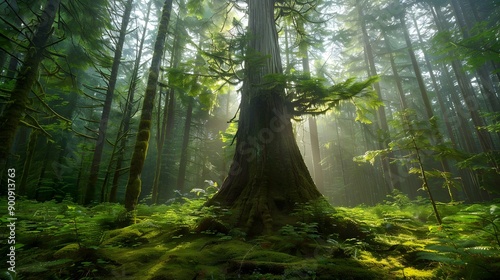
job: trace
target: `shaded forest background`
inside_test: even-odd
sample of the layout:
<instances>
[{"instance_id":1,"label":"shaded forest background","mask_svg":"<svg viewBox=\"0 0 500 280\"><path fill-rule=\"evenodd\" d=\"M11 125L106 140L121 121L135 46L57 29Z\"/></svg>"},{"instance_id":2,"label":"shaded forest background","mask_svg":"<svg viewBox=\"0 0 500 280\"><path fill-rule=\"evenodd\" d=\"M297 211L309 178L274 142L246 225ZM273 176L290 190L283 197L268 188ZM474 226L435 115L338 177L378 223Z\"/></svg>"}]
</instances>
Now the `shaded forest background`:
<instances>
[{"instance_id":1,"label":"shaded forest background","mask_svg":"<svg viewBox=\"0 0 500 280\"><path fill-rule=\"evenodd\" d=\"M166 37L152 117L149 149L142 174L141 203L163 203L218 187L227 175L234 149L232 142L235 134L246 41L245 2L185 0L173 1L168 30L158 29L163 2L154 0L90 1L13 1L1 1L0 94L2 194L6 193L6 169L17 169L17 195L41 201L67 198L86 205L102 202L123 202L154 43L159 31ZM311 75L324 85L333 85L350 78L365 79L378 75L373 91L379 102L356 96L319 116L298 118L294 124L297 142L317 186L332 204L340 206L375 205L396 189L412 198L427 195L420 190L424 176L437 201L487 201L498 195L500 131L498 126L500 66L500 5L498 1L446 0L397 1L325 0L321 1L277 1L276 18L285 74L290 76ZM21 96L21 82L29 73L33 74L31 86ZM18 113L19 123L12 127L12 115ZM5 144L10 133L15 135L11 144Z\"/></svg>"}]
</instances>

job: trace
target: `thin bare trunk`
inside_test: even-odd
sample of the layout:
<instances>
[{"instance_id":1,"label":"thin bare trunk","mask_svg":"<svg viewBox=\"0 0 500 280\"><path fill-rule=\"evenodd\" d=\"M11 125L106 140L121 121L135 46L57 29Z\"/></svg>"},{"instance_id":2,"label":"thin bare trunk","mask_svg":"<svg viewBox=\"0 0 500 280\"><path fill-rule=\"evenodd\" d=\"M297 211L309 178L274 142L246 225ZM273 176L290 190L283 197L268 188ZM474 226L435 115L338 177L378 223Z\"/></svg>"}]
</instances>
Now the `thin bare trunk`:
<instances>
[{"instance_id":1,"label":"thin bare trunk","mask_svg":"<svg viewBox=\"0 0 500 280\"><path fill-rule=\"evenodd\" d=\"M160 189L159 189L162 166L163 152L163 148L165 143L172 135L173 128L174 124L175 94L174 89L169 89L165 100L165 104L163 109L162 120L160 120L160 114L158 114L157 127L157 133L158 133L156 141L157 147L157 151L155 169L153 184L152 189L152 203L157 204L159 199Z\"/></svg>"},{"instance_id":2,"label":"thin bare trunk","mask_svg":"<svg viewBox=\"0 0 500 280\"><path fill-rule=\"evenodd\" d=\"M177 181L177 189L183 194L185 190L185 179L187 167L188 159L188 147L190 136L193 109L194 97L187 97L189 98L185 122L183 139L181 151L181 156L179 164L179 169Z\"/></svg>"},{"instance_id":3,"label":"thin bare trunk","mask_svg":"<svg viewBox=\"0 0 500 280\"><path fill-rule=\"evenodd\" d=\"M32 167L33 159L35 154L35 150L38 138L38 136L39 132L36 130L32 130L29 137L28 148L27 146L26 157L24 163L23 170L28 171L32 170L31 165ZM28 191L28 187L27 185L30 172L22 172L21 180L19 186L19 194L22 195L27 195Z\"/></svg>"},{"instance_id":4,"label":"thin bare trunk","mask_svg":"<svg viewBox=\"0 0 500 280\"><path fill-rule=\"evenodd\" d=\"M389 55L390 62L393 75L397 88L397 91L400 99L401 109L407 109L408 107L405 96L403 87L400 76L399 75L395 61L392 48L391 47L389 39L385 31L383 29L382 31L386 48Z\"/></svg>"},{"instance_id":5,"label":"thin bare trunk","mask_svg":"<svg viewBox=\"0 0 500 280\"><path fill-rule=\"evenodd\" d=\"M416 76L417 81L423 102L426 113L429 119L433 117L434 115L430 101L422 74L417 60L415 54L406 23L404 13L399 17L402 28L409 56L411 60L414 73Z\"/></svg>"},{"instance_id":6,"label":"thin bare trunk","mask_svg":"<svg viewBox=\"0 0 500 280\"><path fill-rule=\"evenodd\" d=\"M316 119L312 117L308 118L309 129L309 133L311 144L312 155L313 177L315 183L319 190L324 191L323 172L321 164L321 157L320 152L318 131L317 126ZM300 54L302 57L302 64L303 70L305 75L310 76L310 67L309 62L308 47L306 42L301 42L299 48ZM299 27L303 33L304 31L303 23L299 21Z\"/></svg>"},{"instance_id":7,"label":"thin bare trunk","mask_svg":"<svg viewBox=\"0 0 500 280\"><path fill-rule=\"evenodd\" d=\"M87 205L94 201L102 155L106 141L107 127L111 111L111 107L114 95L119 68L121 61L122 52L128 25L132 8L132 4L133 0L127 0L124 13L121 24L119 36L117 44L115 47L114 57L111 72L109 78L105 101L100 120L96 145L94 151L87 187L84 200L84 204Z\"/></svg>"}]
</instances>

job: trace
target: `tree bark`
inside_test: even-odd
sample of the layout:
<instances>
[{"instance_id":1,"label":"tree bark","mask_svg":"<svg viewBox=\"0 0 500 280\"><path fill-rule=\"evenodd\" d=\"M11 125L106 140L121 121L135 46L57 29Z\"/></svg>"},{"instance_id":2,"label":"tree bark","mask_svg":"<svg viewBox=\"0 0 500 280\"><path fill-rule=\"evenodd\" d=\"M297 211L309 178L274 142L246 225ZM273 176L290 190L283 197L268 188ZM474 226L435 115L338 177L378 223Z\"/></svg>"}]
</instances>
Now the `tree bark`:
<instances>
[{"instance_id":1,"label":"tree bark","mask_svg":"<svg viewBox=\"0 0 500 280\"><path fill-rule=\"evenodd\" d=\"M7 61L7 57L8 57L7 53L1 49L0 50L0 74L3 73L4 69L5 62Z\"/></svg>"},{"instance_id":2,"label":"tree bark","mask_svg":"<svg viewBox=\"0 0 500 280\"><path fill-rule=\"evenodd\" d=\"M158 124L157 128L158 134L156 144L157 142L157 154L154 178L152 188L152 203L157 204L160 197L160 180L162 176L163 156L163 148L166 143L171 143L173 140L173 131L175 124L175 113L176 101L174 88L168 88L168 104L166 101L163 115L163 119L160 124L159 116L158 119ZM175 32L173 36L173 49L171 53L171 64L170 66L173 70L177 68L181 60L183 50L182 47L184 43L184 39L181 30L183 24L182 20L185 15L185 8L184 1L179 1L179 11L175 27Z\"/></svg>"},{"instance_id":3,"label":"tree bark","mask_svg":"<svg viewBox=\"0 0 500 280\"><path fill-rule=\"evenodd\" d=\"M38 136L39 132L36 130L32 130L29 137L28 148L27 146L26 157L24 163L23 170L20 183L19 186L19 194L22 195L27 195L29 190L27 185L29 176L35 153L35 148L38 140Z\"/></svg>"},{"instance_id":4,"label":"tree bark","mask_svg":"<svg viewBox=\"0 0 500 280\"><path fill-rule=\"evenodd\" d=\"M12 49L12 53L9 54L3 50L0 51L3 57L0 60L0 73L4 72L3 71L3 67L9 57L8 62L7 67L4 74L0 79L3 82L7 82L15 78L17 71L18 65L20 61L21 56L16 49ZM20 10L17 0L9 0L11 1L6 1L10 7L10 11L12 14L7 11L3 11L6 12L1 16L5 16L11 19L10 23L20 30L23 24L20 19L21 15L19 14ZM19 40L24 40L25 35L21 33L17 35ZM3 111L3 103L0 108L0 113L4 112ZM3 47L7 48L9 46L3 46ZM9 10L8 7L4 9Z\"/></svg>"},{"instance_id":5,"label":"tree bark","mask_svg":"<svg viewBox=\"0 0 500 280\"><path fill-rule=\"evenodd\" d=\"M470 30L477 23L474 18L474 10L467 2L461 1L452 0L451 5L456 19L464 39L467 39L471 37ZM492 111L500 111L500 102L492 82L487 65L485 64L480 66L476 69L479 79L482 90L485 96Z\"/></svg>"},{"instance_id":6,"label":"tree bark","mask_svg":"<svg viewBox=\"0 0 500 280\"><path fill-rule=\"evenodd\" d=\"M424 56L425 64L431 78L432 83L434 91L436 95L438 101L439 107L442 117L447 129L447 132L453 144L456 145L457 142L451 126L451 124L448 118L448 110L446 106L439 86L431 63L431 60L427 52L423 51ZM415 16L412 16L413 23L414 23L417 34L419 41L419 43L423 45L424 41L417 23ZM440 87L443 88L443 86Z\"/></svg>"},{"instance_id":7,"label":"tree bark","mask_svg":"<svg viewBox=\"0 0 500 280\"><path fill-rule=\"evenodd\" d=\"M421 70L416 57L410 37L408 29L405 18L405 13L403 12L399 17L408 51L408 55L409 54L420 91L426 113L428 118L430 119L434 117L434 113L431 104ZM434 135L431 138L431 144L442 144L441 138L439 131L436 131ZM441 163L443 168L443 171L447 172L451 171L447 160L441 159ZM417 24L415 27L419 30ZM431 72L431 76L433 75ZM452 199L452 197L449 198Z\"/></svg>"},{"instance_id":8,"label":"tree bark","mask_svg":"<svg viewBox=\"0 0 500 280\"><path fill-rule=\"evenodd\" d=\"M319 138L317 124L315 117L309 117L308 120L310 136L312 155L313 163L314 181L319 190L323 192L325 191L323 176L323 170L321 162L322 161L319 143Z\"/></svg>"},{"instance_id":9,"label":"tree bark","mask_svg":"<svg viewBox=\"0 0 500 280\"><path fill-rule=\"evenodd\" d=\"M125 208L129 211L133 211L136 207L141 190L141 175L147 153L150 137L151 124L158 79L159 75L161 60L162 57L172 9L172 0L166 0L162 9L162 14L154 47L153 55L149 72L146 90L144 98L136 141L131 161L129 177L125 197Z\"/></svg>"},{"instance_id":10,"label":"tree bark","mask_svg":"<svg viewBox=\"0 0 500 280\"><path fill-rule=\"evenodd\" d=\"M289 214L293 211L296 203L304 203L321 197L308 171L295 140L290 119L286 107L284 96L284 89L276 86L270 88L264 84L264 77L269 74L282 73L282 68L278 43L278 37L274 20L274 0L248 0L249 16L249 41L243 89L241 101L235 154L229 173L220 190L208 203L208 205L218 204L230 208L233 212L231 224L241 228L251 236L268 233L281 227L290 220Z\"/></svg>"}]
</instances>

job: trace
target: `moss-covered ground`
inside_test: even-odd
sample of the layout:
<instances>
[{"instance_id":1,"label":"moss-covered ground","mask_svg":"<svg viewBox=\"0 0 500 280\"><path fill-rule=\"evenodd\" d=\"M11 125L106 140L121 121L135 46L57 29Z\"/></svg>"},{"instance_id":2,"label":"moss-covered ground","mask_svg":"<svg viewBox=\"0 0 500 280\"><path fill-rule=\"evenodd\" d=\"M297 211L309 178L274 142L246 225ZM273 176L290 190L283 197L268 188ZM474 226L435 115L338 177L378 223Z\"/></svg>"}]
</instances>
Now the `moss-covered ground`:
<instances>
[{"instance_id":1,"label":"moss-covered ground","mask_svg":"<svg viewBox=\"0 0 500 280\"><path fill-rule=\"evenodd\" d=\"M241 230L229 228L218 222L218 215L232 215L228 210L202 207L204 199L188 199L168 205L151 206L139 205L133 225L126 226L129 218L124 213L123 207L117 204L101 204L91 208L84 208L68 201L40 203L18 199L16 210L16 261L17 279L181 279L439 279L496 279L500 273L500 207L498 203L467 204L459 203L438 205L445 224L437 226L430 205L424 200L410 201L401 196L393 197L384 203L371 207L320 209L311 205L303 205L293 214L303 218L302 222L281 228L272 235L249 239ZM319 231L323 226L313 218L320 212L333 216L339 224L332 227L347 230L341 223L347 221L363 234L358 237L346 238L347 234L325 234ZM2 244L1 254L5 259L9 249L6 243L9 232L6 213L2 213L2 226L0 231ZM5 260L0 279L15 279L6 272Z\"/></svg>"}]
</instances>

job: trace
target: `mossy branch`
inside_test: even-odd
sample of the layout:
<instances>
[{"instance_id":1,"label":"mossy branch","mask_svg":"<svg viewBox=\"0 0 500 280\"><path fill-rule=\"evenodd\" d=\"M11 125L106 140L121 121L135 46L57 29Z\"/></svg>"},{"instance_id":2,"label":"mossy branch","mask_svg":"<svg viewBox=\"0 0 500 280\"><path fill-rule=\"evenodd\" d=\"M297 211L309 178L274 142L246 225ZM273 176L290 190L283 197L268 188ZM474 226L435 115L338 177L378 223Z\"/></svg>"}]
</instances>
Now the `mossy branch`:
<instances>
[{"instance_id":1,"label":"mossy branch","mask_svg":"<svg viewBox=\"0 0 500 280\"><path fill-rule=\"evenodd\" d=\"M62 116L51 108L35 91L32 91L37 98L42 104L45 107L56 117L68 123L69 124L71 124L71 120L68 119ZM45 92L43 90L43 88L39 82L40 81L36 81L36 85L43 93L44 96L45 94Z\"/></svg>"},{"instance_id":2,"label":"mossy branch","mask_svg":"<svg viewBox=\"0 0 500 280\"><path fill-rule=\"evenodd\" d=\"M35 118L28 114L25 116L35 124L31 124L23 120L20 120L20 123L24 125L34 129L39 130L44 134L50 139L52 139L52 135L51 135L37 122Z\"/></svg>"}]
</instances>

